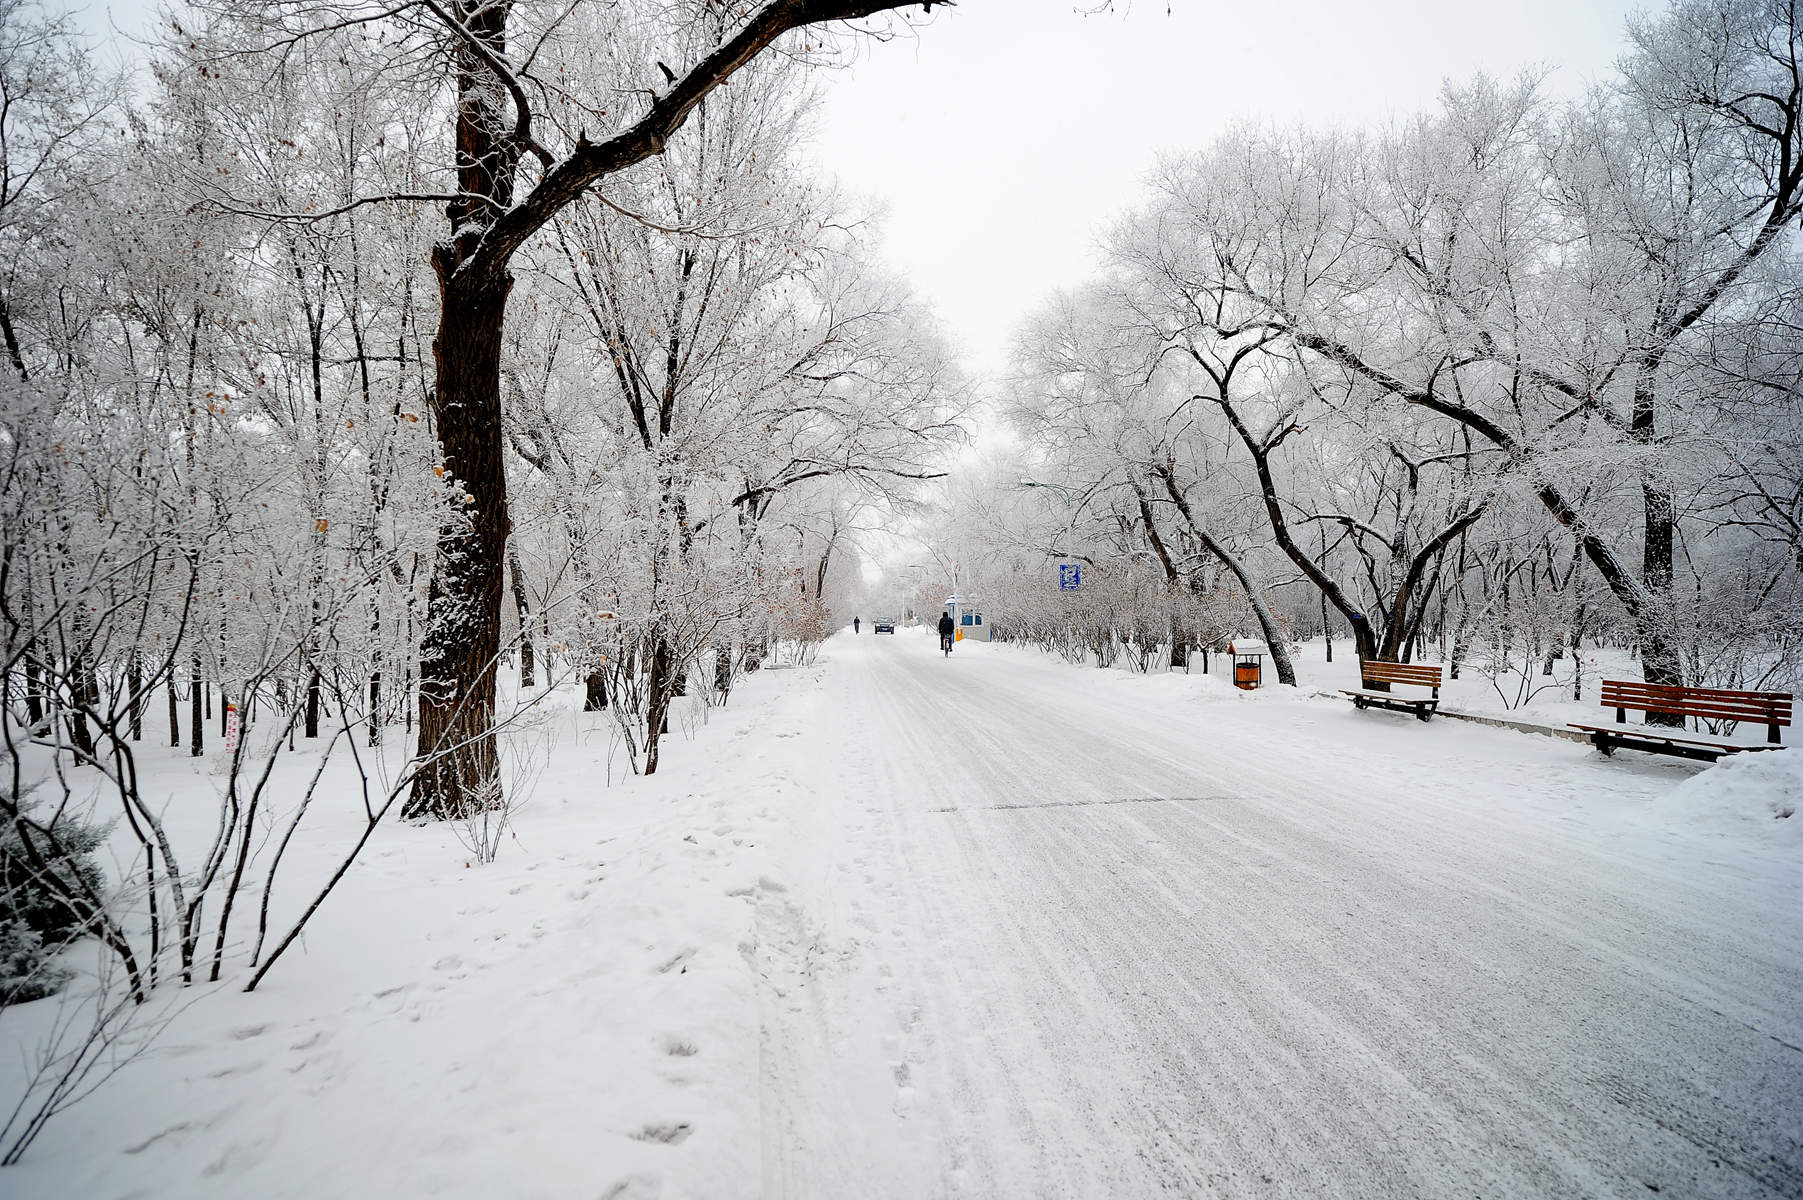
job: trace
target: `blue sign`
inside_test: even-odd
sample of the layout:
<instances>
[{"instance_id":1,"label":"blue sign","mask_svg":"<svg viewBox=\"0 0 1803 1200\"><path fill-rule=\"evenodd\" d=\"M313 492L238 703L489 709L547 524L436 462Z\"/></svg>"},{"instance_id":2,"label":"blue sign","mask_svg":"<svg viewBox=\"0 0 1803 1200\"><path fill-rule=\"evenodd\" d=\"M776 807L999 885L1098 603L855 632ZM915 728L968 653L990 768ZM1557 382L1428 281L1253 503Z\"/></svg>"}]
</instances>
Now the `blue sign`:
<instances>
[{"instance_id":1,"label":"blue sign","mask_svg":"<svg viewBox=\"0 0 1803 1200\"><path fill-rule=\"evenodd\" d=\"M1081 568L1079 564L1069 563L1059 565L1059 586L1061 590L1074 590L1080 587L1081 579Z\"/></svg>"}]
</instances>

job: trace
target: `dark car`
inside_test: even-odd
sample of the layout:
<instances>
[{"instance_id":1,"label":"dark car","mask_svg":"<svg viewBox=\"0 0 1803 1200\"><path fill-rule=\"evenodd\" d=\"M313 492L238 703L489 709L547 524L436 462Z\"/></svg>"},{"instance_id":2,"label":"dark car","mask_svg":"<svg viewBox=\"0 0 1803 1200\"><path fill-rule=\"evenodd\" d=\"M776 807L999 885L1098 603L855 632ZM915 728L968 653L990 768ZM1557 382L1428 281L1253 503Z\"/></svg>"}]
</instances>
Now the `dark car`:
<instances>
[{"instance_id":1,"label":"dark car","mask_svg":"<svg viewBox=\"0 0 1803 1200\"><path fill-rule=\"evenodd\" d=\"M892 635L895 633L895 626L892 618L884 617L877 617L873 622L873 633L882 633L886 632Z\"/></svg>"}]
</instances>

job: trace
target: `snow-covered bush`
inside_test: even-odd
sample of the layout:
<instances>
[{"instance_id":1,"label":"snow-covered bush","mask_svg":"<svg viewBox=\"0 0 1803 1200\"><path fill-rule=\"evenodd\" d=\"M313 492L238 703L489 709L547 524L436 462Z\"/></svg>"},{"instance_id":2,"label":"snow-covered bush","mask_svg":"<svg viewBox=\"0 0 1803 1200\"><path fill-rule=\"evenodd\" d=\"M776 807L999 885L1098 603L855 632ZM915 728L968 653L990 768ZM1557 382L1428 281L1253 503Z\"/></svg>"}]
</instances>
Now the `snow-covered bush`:
<instances>
[{"instance_id":1,"label":"snow-covered bush","mask_svg":"<svg viewBox=\"0 0 1803 1200\"><path fill-rule=\"evenodd\" d=\"M2 809L15 815L0 830L0 1005L40 998L59 989L70 973L52 965L57 953L88 930L93 920L91 897L101 895L105 879L93 854L107 834L105 828L62 817L40 823L29 806L15 806L7 796Z\"/></svg>"},{"instance_id":2,"label":"snow-covered bush","mask_svg":"<svg viewBox=\"0 0 1803 1200\"><path fill-rule=\"evenodd\" d=\"M20 920L0 920L0 1007L43 998L59 991L74 973L54 963L56 948L45 946L41 935Z\"/></svg>"},{"instance_id":3,"label":"snow-covered bush","mask_svg":"<svg viewBox=\"0 0 1803 1200\"><path fill-rule=\"evenodd\" d=\"M92 919L80 902L67 897L85 892L100 894L104 877L93 855L106 835L106 828L65 817L39 824L30 805L20 807L17 818L0 829L0 921L20 923L53 944L79 935Z\"/></svg>"}]
</instances>

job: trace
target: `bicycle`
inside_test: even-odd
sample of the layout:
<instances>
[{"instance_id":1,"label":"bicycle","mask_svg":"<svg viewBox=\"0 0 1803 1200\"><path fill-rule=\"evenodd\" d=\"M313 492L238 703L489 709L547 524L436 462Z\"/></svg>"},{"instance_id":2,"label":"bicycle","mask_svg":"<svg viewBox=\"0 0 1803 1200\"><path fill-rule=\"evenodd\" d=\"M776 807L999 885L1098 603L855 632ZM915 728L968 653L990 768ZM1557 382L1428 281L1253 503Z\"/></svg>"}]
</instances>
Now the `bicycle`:
<instances>
[{"instance_id":1,"label":"bicycle","mask_svg":"<svg viewBox=\"0 0 1803 1200\"><path fill-rule=\"evenodd\" d=\"M950 634L941 634L940 638L941 650L948 659L953 647L954 637Z\"/></svg>"}]
</instances>

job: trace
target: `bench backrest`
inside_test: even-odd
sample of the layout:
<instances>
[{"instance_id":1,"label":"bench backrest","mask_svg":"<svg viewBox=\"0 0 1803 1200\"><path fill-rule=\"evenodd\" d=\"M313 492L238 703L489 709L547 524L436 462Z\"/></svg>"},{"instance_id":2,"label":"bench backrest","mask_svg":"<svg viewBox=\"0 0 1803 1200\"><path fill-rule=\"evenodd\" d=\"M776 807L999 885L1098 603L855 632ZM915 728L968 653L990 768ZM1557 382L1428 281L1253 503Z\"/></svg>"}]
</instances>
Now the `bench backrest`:
<instances>
[{"instance_id":1,"label":"bench backrest","mask_svg":"<svg viewBox=\"0 0 1803 1200\"><path fill-rule=\"evenodd\" d=\"M1778 726L1789 726L1792 722L1793 699L1790 694L1668 685L1655 685L1642 682L1605 680L1602 685L1601 704L1617 709L1617 721L1625 720L1625 709L1725 721L1758 723L1770 726L1774 735Z\"/></svg>"},{"instance_id":2,"label":"bench backrest","mask_svg":"<svg viewBox=\"0 0 1803 1200\"><path fill-rule=\"evenodd\" d=\"M1437 689L1441 686L1442 667L1399 663L1366 659L1361 661L1361 678L1367 682L1403 683Z\"/></svg>"}]
</instances>

